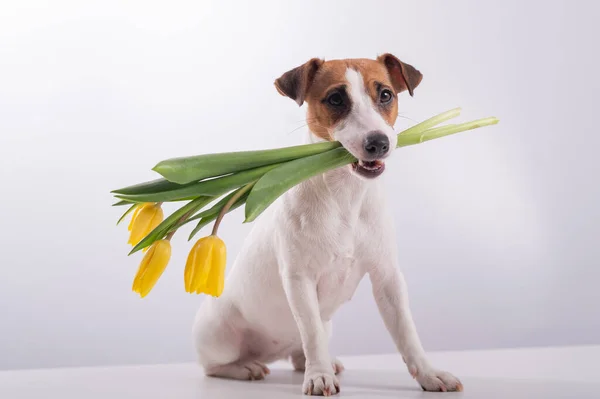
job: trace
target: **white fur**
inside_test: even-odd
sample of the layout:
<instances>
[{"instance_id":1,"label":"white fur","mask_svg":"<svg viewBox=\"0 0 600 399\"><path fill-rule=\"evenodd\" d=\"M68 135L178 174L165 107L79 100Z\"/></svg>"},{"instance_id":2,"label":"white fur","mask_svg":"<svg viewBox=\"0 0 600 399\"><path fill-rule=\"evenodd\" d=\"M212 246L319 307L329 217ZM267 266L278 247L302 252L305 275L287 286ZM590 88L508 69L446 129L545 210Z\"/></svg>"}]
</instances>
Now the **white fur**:
<instances>
[{"instance_id":1,"label":"white fur","mask_svg":"<svg viewBox=\"0 0 600 399\"><path fill-rule=\"evenodd\" d=\"M373 131L379 131L383 133L387 136L391 143L395 143L397 139L393 127L386 122L376 110L371 98L366 89L362 75L354 69L348 68L345 75L348 85L347 91L352 101L352 111L345 119L334 128L333 136L335 140L340 141L344 147L358 159L364 159L363 155L363 144L367 134Z\"/></svg>"},{"instance_id":2,"label":"white fur","mask_svg":"<svg viewBox=\"0 0 600 399\"><path fill-rule=\"evenodd\" d=\"M255 223L228 276L221 298L207 298L199 309L193 331L199 361L207 375L240 379L260 379L269 373L265 363L290 357L294 367L305 372L304 393L319 395L335 394L340 389L335 373L341 369L341 364L329 356L328 343L331 333L331 319L337 309L352 297L359 282L367 273L372 283L373 294L384 321L411 374L428 390L456 390L461 383L450 374L433 369L427 361L409 310L406 285L398 266L395 231L383 193L382 180L360 180L350 167L343 167L313 178L293 188L276 201ZM347 77L354 106L343 127L336 131L336 136L349 151L358 142L362 143L361 135L373 130L380 130L393 135L393 130L375 110L363 87L363 80L358 72L348 69Z\"/></svg>"}]
</instances>

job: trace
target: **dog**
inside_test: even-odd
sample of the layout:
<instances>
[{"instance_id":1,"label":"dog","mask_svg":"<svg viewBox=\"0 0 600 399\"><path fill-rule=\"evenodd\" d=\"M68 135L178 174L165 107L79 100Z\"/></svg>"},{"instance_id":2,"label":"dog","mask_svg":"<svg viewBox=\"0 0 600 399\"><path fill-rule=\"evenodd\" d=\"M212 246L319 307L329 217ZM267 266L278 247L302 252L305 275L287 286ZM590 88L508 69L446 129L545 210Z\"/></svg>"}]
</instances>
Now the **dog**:
<instances>
[{"instance_id":1,"label":"dog","mask_svg":"<svg viewBox=\"0 0 600 399\"><path fill-rule=\"evenodd\" d=\"M398 115L398 95L406 91L412 96L423 75L414 67L391 54L384 54L374 59L323 60L315 58L285 73L275 81L275 87L281 95L291 98L300 106L306 103L310 142L338 140L358 161L350 166L338 168L307 180L291 189L270 206L255 223L228 275L223 294L218 298L209 297L200 305L193 327L193 336L199 362L207 376L244 380L261 380L269 373L267 363L288 358L296 371L304 371L303 394L329 396L341 391L336 374L343 370L342 364L330 356L328 344L332 332L331 319L337 309L352 297L360 281L368 274L377 306L387 328L410 373L425 391L462 391L462 383L450 373L436 369L427 359L409 309L406 283L400 271L393 220L387 207L380 175L385 171L385 160L396 147L396 134L393 127Z\"/></svg>"}]
</instances>

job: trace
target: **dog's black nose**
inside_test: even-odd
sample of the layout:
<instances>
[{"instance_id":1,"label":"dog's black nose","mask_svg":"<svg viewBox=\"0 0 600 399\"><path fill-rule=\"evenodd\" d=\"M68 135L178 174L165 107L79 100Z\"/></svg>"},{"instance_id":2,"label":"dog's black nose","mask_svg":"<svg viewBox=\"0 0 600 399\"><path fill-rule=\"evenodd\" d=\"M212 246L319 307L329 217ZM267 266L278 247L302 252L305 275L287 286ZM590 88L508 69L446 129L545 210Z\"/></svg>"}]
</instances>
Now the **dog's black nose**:
<instances>
[{"instance_id":1,"label":"dog's black nose","mask_svg":"<svg viewBox=\"0 0 600 399\"><path fill-rule=\"evenodd\" d=\"M365 154L368 159L363 159L366 161L376 160L381 158L388 152L390 148L390 144L389 139L386 135L379 131L373 131L368 134L364 142L364 146Z\"/></svg>"}]
</instances>

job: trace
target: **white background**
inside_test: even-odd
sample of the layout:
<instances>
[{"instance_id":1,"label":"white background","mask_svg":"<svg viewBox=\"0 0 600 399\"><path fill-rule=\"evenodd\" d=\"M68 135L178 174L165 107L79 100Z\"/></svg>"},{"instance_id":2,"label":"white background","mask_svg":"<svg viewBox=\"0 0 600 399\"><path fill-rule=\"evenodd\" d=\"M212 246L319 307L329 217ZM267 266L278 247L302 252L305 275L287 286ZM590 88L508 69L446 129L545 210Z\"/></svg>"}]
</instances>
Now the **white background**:
<instances>
[{"instance_id":1,"label":"white background","mask_svg":"<svg viewBox=\"0 0 600 399\"><path fill-rule=\"evenodd\" d=\"M313 57L335 58L372 57L388 51L421 70L425 78L413 97L402 96L397 130L458 105L463 108L462 120L497 115L500 125L397 151L389 163L385 180L393 203L403 268L408 279L413 312L426 350L600 343L600 211L598 101L600 63L597 48L599 7L596 2L538 1L325 1L264 2L190 1L2 1L0 15L0 368L13 368L183 361L193 360L190 331L194 314L202 298L183 292L183 266L190 245L182 234L174 240L174 256L161 281L143 301L129 290L140 256L128 257L126 226L114 227L122 208L112 208L109 190L156 177L149 169L164 158L210 152L270 148L302 143L304 109L277 94L272 83L277 76ZM336 354L382 353L394 350L364 281L354 299L335 316L333 349ZM227 218L221 231L232 259L248 231L239 210Z\"/></svg>"}]
</instances>

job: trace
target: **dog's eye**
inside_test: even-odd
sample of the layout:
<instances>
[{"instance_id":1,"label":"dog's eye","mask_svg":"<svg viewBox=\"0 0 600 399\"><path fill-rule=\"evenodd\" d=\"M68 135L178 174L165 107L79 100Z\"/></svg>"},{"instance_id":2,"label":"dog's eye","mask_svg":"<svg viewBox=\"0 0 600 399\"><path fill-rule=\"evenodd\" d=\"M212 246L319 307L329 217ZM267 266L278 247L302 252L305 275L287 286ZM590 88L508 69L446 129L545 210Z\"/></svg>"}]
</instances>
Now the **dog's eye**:
<instances>
[{"instance_id":1,"label":"dog's eye","mask_svg":"<svg viewBox=\"0 0 600 399\"><path fill-rule=\"evenodd\" d=\"M380 96L380 102L386 104L384 103L388 103L393 99L393 95L391 91L387 89L385 89L381 91Z\"/></svg>"},{"instance_id":2,"label":"dog's eye","mask_svg":"<svg viewBox=\"0 0 600 399\"><path fill-rule=\"evenodd\" d=\"M327 97L327 101L330 105L338 107L339 106L343 105L344 101L342 95L338 92L334 92L336 93L333 93Z\"/></svg>"}]
</instances>

